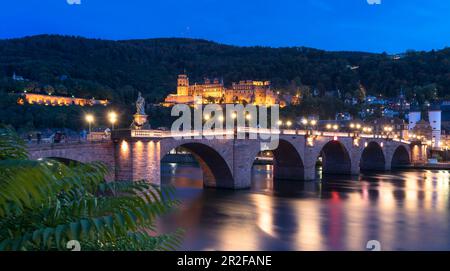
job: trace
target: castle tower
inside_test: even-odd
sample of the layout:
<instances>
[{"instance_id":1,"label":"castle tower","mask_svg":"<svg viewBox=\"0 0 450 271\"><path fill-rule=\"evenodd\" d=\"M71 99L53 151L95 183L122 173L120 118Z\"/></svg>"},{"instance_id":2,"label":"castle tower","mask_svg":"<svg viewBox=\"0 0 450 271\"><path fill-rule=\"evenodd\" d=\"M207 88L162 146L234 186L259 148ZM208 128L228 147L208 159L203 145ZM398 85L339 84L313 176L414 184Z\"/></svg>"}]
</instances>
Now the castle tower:
<instances>
[{"instance_id":1,"label":"castle tower","mask_svg":"<svg viewBox=\"0 0 450 271\"><path fill-rule=\"evenodd\" d=\"M189 79L186 74L180 74L179 76L178 74L177 85L177 95L180 96L185 96L189 95Z\"/></svg>"},{"instance_id":2,"label":"castle tower","mask_svg":"<svg viewBox=\"0 0 450 271\"><path fill-rule=\"evenodd\" d=\"M428 113L429 119L430 124L432 128L432 148L438 148L440 147L441 137L441 112L440 105L438 104L433 104L430 108Z\"/></svg>"},{"instance_id":3,"label":"castle tower","mask_svg":"<svg viewBox=\"0 0 450 271\"><path fill-rule=\"evenodd\" d=\"M417 125L415 124L421 120L421 111L418 105L411 105L411 109L408 116L409 121L408 123L408 127L409 131L413 130L413 128Z\"/></svg>"}]
</instances>

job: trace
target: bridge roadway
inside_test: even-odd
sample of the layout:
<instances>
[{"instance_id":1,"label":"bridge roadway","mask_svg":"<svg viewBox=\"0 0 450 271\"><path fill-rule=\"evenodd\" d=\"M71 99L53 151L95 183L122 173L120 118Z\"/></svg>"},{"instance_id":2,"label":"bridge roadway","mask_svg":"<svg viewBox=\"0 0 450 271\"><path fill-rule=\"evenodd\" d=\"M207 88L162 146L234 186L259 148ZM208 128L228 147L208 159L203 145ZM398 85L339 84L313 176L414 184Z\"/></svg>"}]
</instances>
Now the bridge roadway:
<instances>
[{"instance_id":1,"label":"bridge roadway","mask_svg":"<svg viewBox=\"0 0 450 271\"><path fill-rule=\"evenodd\" d=\"M278 147L272 151L274 156L274 179L313 180L316 176L315 166L318 158L322 156L322 174L341 174L356 175L362 170L386 170L424 160L426 153L426 146L412 145L406 141L366 134L294 130L267 130L243 128L236 131L246 133L247 139L226 138L207 139L213 135L234 135L235 131L220 131L205 133L194 131L186 133L173 133L157 130L114 130L110 139L60 144L33 144L28 147L31 159L50 158L66 161L90 162L99 160L111 168L110 180L146 180L155 184L160 184L161 159L173 149L181 147L191 152L202 168L205 187L237 189L248 188L251 184L251 171L254 160L261 151L261 139L249 139L250 134L260 133L276 135L279 139Z\"/></svg>"}]
</instances>

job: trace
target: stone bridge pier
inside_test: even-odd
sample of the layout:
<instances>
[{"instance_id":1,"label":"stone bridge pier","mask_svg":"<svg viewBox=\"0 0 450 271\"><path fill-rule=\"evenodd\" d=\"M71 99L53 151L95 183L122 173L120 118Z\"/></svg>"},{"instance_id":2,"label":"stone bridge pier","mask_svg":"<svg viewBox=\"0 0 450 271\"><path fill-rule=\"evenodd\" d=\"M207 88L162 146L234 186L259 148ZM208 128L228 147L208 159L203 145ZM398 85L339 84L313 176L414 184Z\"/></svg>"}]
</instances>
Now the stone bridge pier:
<instances>
[{"instance_id":1,"label":"stone bridge pier","mask_svg":"<svg viewBox=\"0 0 450 271\"><path fill-rule=\"evenodd\" d=\"M246 188L249 187L251 178L251 166L248 166L250 160L253 162L260 148L259 142L250 140L218 139L209 140L199 139L186 139L178 140L171 138L143 138L141 139L129 138L115 141L115 168L117 180L146 180L155 184L160 184L160 175L161 161L167 153L176 148L181 147L189 151L197 160L202 170L205 187L210 187L236 189Z\"/></svg>"}]
</instances>

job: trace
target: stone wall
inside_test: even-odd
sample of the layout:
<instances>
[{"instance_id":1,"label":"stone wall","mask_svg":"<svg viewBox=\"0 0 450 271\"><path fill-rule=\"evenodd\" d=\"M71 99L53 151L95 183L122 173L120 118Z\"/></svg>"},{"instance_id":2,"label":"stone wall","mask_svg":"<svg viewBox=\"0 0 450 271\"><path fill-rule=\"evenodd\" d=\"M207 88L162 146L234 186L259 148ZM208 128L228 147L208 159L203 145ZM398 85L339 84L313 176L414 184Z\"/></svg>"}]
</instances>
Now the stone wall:
<instances>
[{"instance_id":1,"label":"stone wall","mask_svg":"<svg viewBox=\"0 0 450 271\"><path fill-rule=\"evenodd\" d=\"M114 174L115 169L114 150L114 146L112 141L108 141L104 142L61 143L53 144L36 144L28 146L29 157L30 159L49 158L60 158L85 163L98 161L104 163L109 168L110 172L107 178L109 180L115 179Z\"/></svg>"}]
</instances>

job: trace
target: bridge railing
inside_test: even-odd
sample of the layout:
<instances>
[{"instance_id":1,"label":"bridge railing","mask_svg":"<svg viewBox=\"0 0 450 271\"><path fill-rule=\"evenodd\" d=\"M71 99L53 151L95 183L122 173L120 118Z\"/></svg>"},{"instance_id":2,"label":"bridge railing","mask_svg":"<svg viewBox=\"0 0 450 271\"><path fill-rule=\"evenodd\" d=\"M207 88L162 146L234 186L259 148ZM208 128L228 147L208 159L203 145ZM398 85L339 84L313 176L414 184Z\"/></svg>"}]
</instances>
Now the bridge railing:
<instances>
[{"instance_id":1,"label":"bridge railing","mask_svg":"<svg viewBox=\"0 0 450 271\"><path fill-rule=\"evenodd\" d=\"M87 135L87 140L90 141L94 141L109 140L111 139L111 135L110 133L100 132L92 132Z\"/></svg>"},{"instance_id":2,"label":"bridge railing","mask_svg":"<svg viewBox=\"0 0 450 271\"><path fill-rule=\"evenodd\" d=\"M111 141L109 139L97 140L77 139L70 139L62 140L58 142L56 142L46 139L48 140L41 140L40 142L36 141L38 140L26 141L27 146L32 147L38 146L63 145L77 144L88 143L103 142L107 142Z\"/></svg>"},{"instance_id":3,"label":"bridge railing","mask_svg":"<svg viewBox=\"0 0 450 271\"><path fill-rule=\"evenodd\" d=\"M26 140L27 145L46 145L59 144L57 145L64 144L72 144L81 143L96 142L109 141L111 140L111 136L110 134L106 134L102 132L92 132L85 137L87 138L79 137L69 137L63 138L58 141L55 141L53 137L41 138L43 139L39 140L39 141L35 138L31 140Z\"/></svg>"},{"instance_id":4,"label":"bridge railing","mask_svg":"<svg viewBox=\"0 0 450 271\"><path fill-rule=\"evenodd\" d=\"M237 127L233 129L219 129L203 131L192 130L187 132L183 131L175 132L163 130L116 130L112 131L112 138L125 138L129 137L136 138L176 138L203 137L220 136L235 135L236 133L257 134L267 134L290 135L306 135L330 137L352 137L357 136L361 138L369 138L391 140L408 144L411 142L402 139L394 138L381 135L360 133L346 132L323 131L313 130L283 129L258 128L244 127Z\"/></svg>"}]
</instances>

